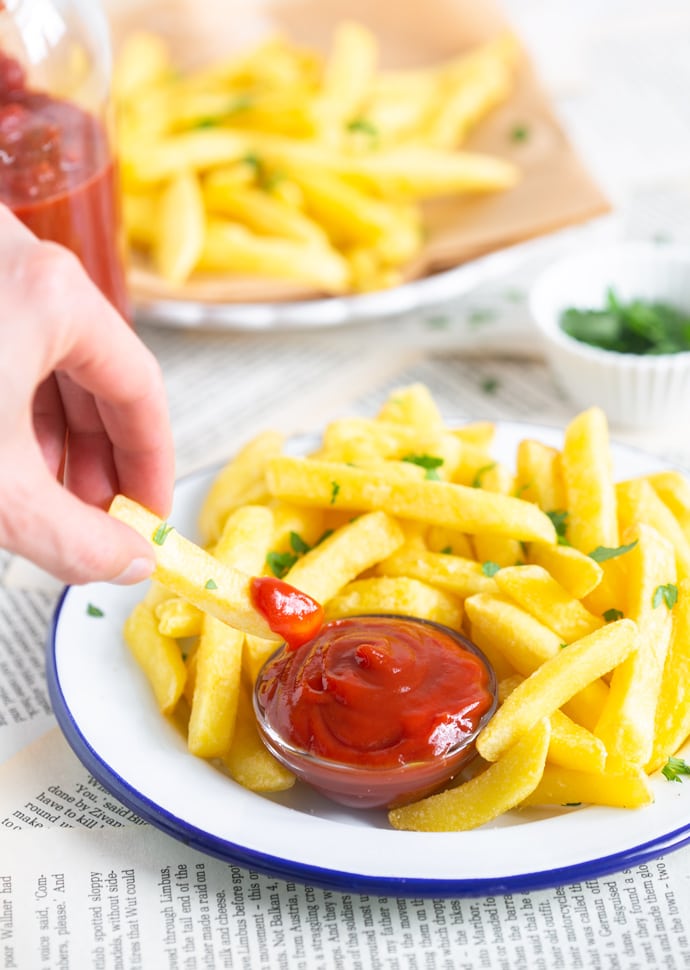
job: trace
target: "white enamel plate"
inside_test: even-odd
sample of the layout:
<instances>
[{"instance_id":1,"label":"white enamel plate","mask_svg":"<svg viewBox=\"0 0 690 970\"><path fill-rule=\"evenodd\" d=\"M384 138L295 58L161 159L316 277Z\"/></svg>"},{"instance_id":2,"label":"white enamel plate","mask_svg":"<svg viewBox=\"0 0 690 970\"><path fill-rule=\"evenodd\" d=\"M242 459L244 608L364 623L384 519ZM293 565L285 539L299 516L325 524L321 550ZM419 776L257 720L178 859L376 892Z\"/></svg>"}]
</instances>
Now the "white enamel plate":
<instances>
[{"instance_id":1,"label":"white enamel plate","mask_svg":"<svg viewBox=\"0 0 690 970\"><path fill-rule=\"evenodd\" d=\"M653 779L655 804L636 810L590 807L515 811L480 829L461 833L418 833L393 831L384 812L351 810L335 805L299 783L292 791L271 798L244 790L209 764L188 754L182 736L158 712L147 684L122 641L121 630L127 614L142 595L142 589L96 584L66 589L56 611L48 645L47 677L55 713L68 742L91 773L127 806L171 836L219 858L272 875L339 890L392 895L436 896L524 891L596 877L660 855L690 841L690 782L670 783L660 774ZM180 482L171 519L181 533L194 538L196 513L214 472L206 472ZM495 456L511 464L518 441L528 435L558 446L562 436L552 429L508 422L498 428ZM624 478L667 467L661 461L623 446L613 447L616 477ZM89 615L89 603L103 611L103 617Z\"/></svg>"}]
</instances>

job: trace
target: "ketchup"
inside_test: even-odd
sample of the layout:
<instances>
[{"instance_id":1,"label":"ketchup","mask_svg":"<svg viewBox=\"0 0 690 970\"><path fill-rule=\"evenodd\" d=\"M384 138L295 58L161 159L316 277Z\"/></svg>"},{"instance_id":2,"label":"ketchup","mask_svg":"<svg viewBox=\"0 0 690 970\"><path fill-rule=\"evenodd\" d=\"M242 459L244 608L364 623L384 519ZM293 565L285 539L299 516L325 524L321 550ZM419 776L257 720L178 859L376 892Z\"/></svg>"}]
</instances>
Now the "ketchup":
<instances>
[{"instance_id":1,"label":"ketchup","mask_svg":"<svg viewBox=\"0 0 690 970\"><path fill-rule=\"evenodd\" d=\"M277 653L262 670L257 683L257 703L272 734L294 747L325 759L349 765L384 769L442 758L472 738L495 705L493 674L479 653L459 635L435 623L394 616L358 616L328 622L315 637L298 648Z\"/></svg>"},{"instance_id":2,"label":"ketchup","mask_svg":"<svg viewBox=\"0 0 690 970\"><path fill-rule=\"evenodd\" d=\"M75 104L27 87L24 71L19 62L0 51L0 198L39 238L60 243L76 253L93 280L121 313L127 317L128 307L119 236L119 216L114 168L105 131L98 120Z\"/></svg>"},{"instance_id":3,"label":"ketchup","mask_svg":"<svg viewBox=\"0 0 690 970\"><path fill-rule=\"evenodd\" d=\"M263 615L272 631L282 636L290 649L296 649L316 635L323 622L323 608L313 598L282 581L271 577L253 577L250 583L251 594L255 607Z\"/></svg>"}]
</instances>

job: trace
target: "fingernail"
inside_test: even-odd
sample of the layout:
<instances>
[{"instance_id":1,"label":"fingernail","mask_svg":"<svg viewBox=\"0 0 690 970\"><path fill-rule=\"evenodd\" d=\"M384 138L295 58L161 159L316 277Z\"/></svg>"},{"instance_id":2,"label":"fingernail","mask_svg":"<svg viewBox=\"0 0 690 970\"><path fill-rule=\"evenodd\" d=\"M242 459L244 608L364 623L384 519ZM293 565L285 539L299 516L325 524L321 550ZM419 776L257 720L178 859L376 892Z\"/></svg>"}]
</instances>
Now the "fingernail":
<instances>
[{"instance_id":1,"label":"fingernail","mask_svg":"<svg viewBox=\"0 0 690 970\"><path fill-rule=\"evenodd\" d=\"M110 580L113 584L124 585L131 585L142 581L148 578L151 574L155 566L153 560L144 557L132 560L126 568L119 574Z\"/></svg>"}]
</instances>

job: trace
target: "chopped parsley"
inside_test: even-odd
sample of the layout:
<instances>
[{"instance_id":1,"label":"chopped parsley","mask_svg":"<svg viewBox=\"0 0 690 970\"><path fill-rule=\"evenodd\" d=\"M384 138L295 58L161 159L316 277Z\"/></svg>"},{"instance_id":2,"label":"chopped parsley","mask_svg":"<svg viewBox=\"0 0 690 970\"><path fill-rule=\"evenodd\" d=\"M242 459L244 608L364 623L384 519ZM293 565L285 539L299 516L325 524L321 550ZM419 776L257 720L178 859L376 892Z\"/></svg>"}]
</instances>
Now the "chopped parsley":
<instances>
[{"instance_id":1,"label":"chopped parsley","mask_svg":"<svg viewBox=\"0 0 690 970\"><path fill-rule=\"evenodd\" d=\"M338 494L339 494L341 486L337 481L331 481L331 492L330 503L332 506L335 502Z\"/></svg>"},{"instance_id":2,"label":"chopped parsley","mask_svg":"<svg viewBox=\"0 0 690 970\"><path fill-rule=\"evenodd\" d=\"M486 576L490 578L494 576L501 568L499 564L494 561L489 560L482 563L482 573Z\"/></svg>"},{"instance_id":3,"label":"chopped parsley","mask_svg":"<svg viewBox=\"0 0 690 970\"><path fill-rule=\"evenodd\" d=\"M482 488L482 479L485 474L496 466L496 462L492 462L479 468L475 474L471 484L475 488Z\"/></svg>"},{"instance_id":4,"label":"chopped parsley","mask_svg":"<svg viewBox=\"0 0 690 970\"><path fill-rule=\"evenodd\" d=\"M418 465L426 470L425 479L432 480L439 480L437 469L444 464L444 459L442 458L425 454L409 454L402 457L402 461Z\"/></svg>"},{"instance_id":5,"label":"chopped parsley","mask_svg":"<svg viewBox=\"0 0 690 970\"><path fill-rule=\"evenodd\" d=\"M373 140L377 140L379 136L379 132L376 126L370 121L362 116L349 121L346 127L349 132L356 133L362 133L367 135Z\"/></svg>"},{"instance_id":6,"label":"chopped parsley","mask_svg":"<svg viewBox=\"0 0 690 970\"><path fill-rule=\"evenodd\" d=\"M480 325L494 320L495 316L494 310L487 308L475 308L468 314L468 323L472 326Z\"/></svg>"},{"instance_id":7,"label":"chopped parsley","mask_svg":"<svg viewBox=\"0 0 690 970\"><path fill-rule=\"evenodd\" d=\"M298 555L303 555L310 550L310 546L305 542L299 534L294 531L290 531L289 536L291 548Z\"/></svg>"},{"instance_id":8,"label":"chopped parsley","mask_svg":"<svg viewBox=\"0 0 690 970\"><path fill-rule=\"evenodd\" d=\"M635 540L627 545L622 545L618 547L612 547L598 546L589 553L589 557L600 563L613 559L625 554L633 549L637 544L639 540Z\"/></svg>"},{"instance_id":9,"label":"chopped parsley","mask_svg":"<svg viewBox=\"0 0 690 970\"><path fill-rule=\"evenodd\" d=\"M627 354L642 355L671 354L690 350L690 315L666 303L638 298L627 301L620 300L613 289L609 287L603 309L584 309L571 307L564 311L559 321L562 330L574 339L598 348Z\"/></svg>"},{"instance_id":10,"label":"chopped parsley","mask_svg":"<svg viewBox=\"0 0 690 970\"><path fill-rule=\"evenodd\" d=\"M208 590L214 590L218 588L217 584L213 578L209 578L206 582L204 588Z\"/></svg>"},{"instance_id":11,"label":"chopped parsley","mask_svg":"<svg viewBox=\"0 0 690 970\"><path fill-rule=\"evenodd\" d=\"M105 615L103 610L91 603L88 603L86 610L87 615L93 617L99 618Z\"/></svg>"},{"instance_id":12,"label":"chopped parsley","mask_svg":"<svg viewBox=\"0 0 690 970\"><path fill-rule=\"evenodd\" d=\"M603 618L607 623L614 622L624 617L624 613L622 611L615 608L610 608L603 613Z\"/></svg>"},{"instance_id":13,"label":"chopped parsley","mask_svg":"<svg viewBox=\"0 0 690 970\"><path fill-rule=\"evenodd\" d=\"M425 321L426 326L435 330L442 330L448 328L451 322L448 316L438 314L433 316L427 317Z\"/></svg>"},{"instance_id":14,"label":"chopped parsley","mask_svg":"<svg viewBox=\"0 0 690 970\"><path fill-rule=\"evenodd\" d=\"M500 383L498 379L494 377L486 377L481 384L482 391L488 395L494 394L500 388Z\"/></svg>"},{"instance_id":15,"label":"chopped parsley","mask_svg":"<svg viewBox=\"0 0 690 970\"><path fill-rule=\"evenodd\" d=\"M266 563L273 574L278 578L283 578L300 557L309 552L313 548L296 532L292 531L288 534L292 552L288 551L283 552L271 551L266 555ZM313 545L317 546L333 533L333 529L326 529Z\"/></svg>"},{"instance_id":16,"label":"chopped parsley","mask_svg":"<svg viewBox=\"0 0 690 970\"><path fill-rule=\"evenodd\" d=\"M528 126L522 123L514 125L510 132L510 138L513 142L520 143L527 141L529 137L529 130Z\"/></svg>"},{"instance_id":17,"label":"chopped parsley","mask_svg":"<svg viewBox=\"0 0 690 970\"><path fill-rule=\"evenodd\" d=\"M661 772L668 781L682 782L682 775L690 775L690 767L684 759L676 757L669 757Z\"/></svg>"},{"instance_id":18,"label":"chopped parsley","mask_svg":"<svg viewBox=\"0 0 690 970\"><path fill-rule=\"evenodd\" d=\"M152 539L155 544L162 546L166 540L169 534L174 528L166 522L161 522L153 534Z\"/></svg>"},{"instance_id":19,"label":"chopped parsley","mask_svg":"<svg viewBox=\"0 0 690 970\"><path fill-rule=\"evenodd\" d=\"M283 552L269 551L266 557L266 562L269 568L275 577L280 579L284 577L290 569L297 561L299 557L293 553L287 552Z\"/></svg>"},{"instance_id":20,"label":"chopped parsley","mask_svg":"<svg viewBox=\"0 0 690 970\"><path fill-rule=\"evenodd\" d=\"M668 583L657 586L653 593L652 604L653 608L659 608L664 602L668 609L672 609L677 602L678 594L678 589L676 585L672 583Z\"/></svg>"},{"instance_id":21,"label":"chopped parsley","mask_svg":"<svg viewBox=\"0 0 690 970\"><path fill-rule=\"evenodd\" d=\"M558 544L565 545L569 545L566 535L569 513L565 510L549 510L546 514L554 526L556 533Z\"/></svg>"},{"instance_id":22,"label":"chopped parsley","mask_svg":"<svg viewBox=\"0 0 690 970\"><path fill-rule=\"evenodd\" d=\"M446 555L452 555L453 551L452 546L448 545L441 549L439 553Z\"/></svg>"}]
</instances>

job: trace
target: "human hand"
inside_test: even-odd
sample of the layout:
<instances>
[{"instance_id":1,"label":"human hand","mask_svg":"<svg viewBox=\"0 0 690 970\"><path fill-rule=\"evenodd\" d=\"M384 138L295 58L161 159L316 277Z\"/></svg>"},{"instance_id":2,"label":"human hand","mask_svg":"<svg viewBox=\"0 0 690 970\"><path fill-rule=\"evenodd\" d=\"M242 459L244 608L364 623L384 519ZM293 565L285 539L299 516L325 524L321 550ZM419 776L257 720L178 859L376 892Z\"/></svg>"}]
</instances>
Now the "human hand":
<instances>
[{"instance_id":1,"label":"human hand","mask_svg":"<svg viewBox=\"0 0 690 970\"><path fill-rule=\"evenodd\" d=\"M112 496L120 491L164 517L169 511L174 473L173 445L161 372L154 357L96 287L73 255L58 245L38 241L7 209L0 205L0 466L0 546L28 558L63 581L73 583L101 580L133 584L149 575L154 564L150 545L140 536L105 512Z\"/></svg>"}]
</instances>

